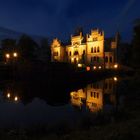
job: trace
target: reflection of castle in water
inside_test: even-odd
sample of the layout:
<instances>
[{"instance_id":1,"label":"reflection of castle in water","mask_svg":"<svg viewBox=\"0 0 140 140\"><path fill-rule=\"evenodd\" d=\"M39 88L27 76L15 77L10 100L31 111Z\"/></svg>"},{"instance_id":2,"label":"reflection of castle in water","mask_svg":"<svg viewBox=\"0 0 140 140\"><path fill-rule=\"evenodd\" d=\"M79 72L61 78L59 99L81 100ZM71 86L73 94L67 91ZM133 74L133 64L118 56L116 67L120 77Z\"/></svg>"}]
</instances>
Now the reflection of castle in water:
<instances>
[{"instance_id":1,"label":"reflection of castle in water","mask_svg":"<svg viewBox=\"0 0 140 140\"><path fill-rule=\"evenodd\" d=\"M117 79L115 76L114 78L110 78L91 84L87 85L87 87L83 89L80 89L76 91L74 91L70 93L71 97L71 102L73 106L77 106L81 108L85 105L91 112L96 112L103 109L105 104L110 104L115 106L116 104L116 83Z\"/></svg>"}]
</instances>

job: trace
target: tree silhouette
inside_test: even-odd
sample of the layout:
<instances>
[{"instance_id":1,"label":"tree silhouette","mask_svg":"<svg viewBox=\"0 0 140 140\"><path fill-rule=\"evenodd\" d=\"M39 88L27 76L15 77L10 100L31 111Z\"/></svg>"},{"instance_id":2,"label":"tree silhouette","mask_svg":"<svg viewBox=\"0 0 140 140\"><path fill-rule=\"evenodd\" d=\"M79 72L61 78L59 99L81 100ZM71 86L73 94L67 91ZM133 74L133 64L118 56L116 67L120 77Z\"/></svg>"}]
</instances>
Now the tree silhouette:
<instances>
[{"instance_id":1,"label":"tree silhouette","mask_svg":"<svg viewBox=\"0 0 140 140\"><path fill-rule=\"evenodd\" d=\"M38 45L32 38L27 35L22 35L18 42L17 46L19 55L21 59L22 60L26 60L33 61L37 59L36 53L35 53L38 47Z\"/></svg>"},{"instance_id":2,"label":"tree silhouette","mask_svg":"<svg viewBox=\"0 0 140 140\"><path fill-rule=\"evenodd\" d=\"M139 20L137 19L134 26L133 32L134 32L133 36L132 45L132 62L131 62L134 67L139 67L140 69L140 18Z\"/></svg>"}]
</instances>

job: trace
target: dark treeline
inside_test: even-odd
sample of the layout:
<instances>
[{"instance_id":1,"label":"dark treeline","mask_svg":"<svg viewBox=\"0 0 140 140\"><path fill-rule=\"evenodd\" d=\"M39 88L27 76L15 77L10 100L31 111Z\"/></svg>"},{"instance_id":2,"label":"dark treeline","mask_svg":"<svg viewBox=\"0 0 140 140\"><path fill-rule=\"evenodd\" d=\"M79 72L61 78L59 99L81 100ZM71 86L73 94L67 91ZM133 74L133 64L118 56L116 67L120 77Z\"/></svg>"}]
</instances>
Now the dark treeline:
<instances>
[{"instance_id":1,"label":"dark treeline","mask_svg":"<svg viewBox=\"0 0 140 140\"><path fill-rule=\"evenodd\" d=\"M16 40L8 38L1 41L1 61L5 61L6 57L5 55L8 54L10 54L9 63L11 62L13 57L13 53L16 52L18 56L17 55L18 63L23 62L37 62L35 61L49 62L51 57L50 48L49 42L47 38L42 38L42 41L41 39L40 43L35 42L30 36L24 34L18 39L20 40Z\"/></svg>"}]
</instances>

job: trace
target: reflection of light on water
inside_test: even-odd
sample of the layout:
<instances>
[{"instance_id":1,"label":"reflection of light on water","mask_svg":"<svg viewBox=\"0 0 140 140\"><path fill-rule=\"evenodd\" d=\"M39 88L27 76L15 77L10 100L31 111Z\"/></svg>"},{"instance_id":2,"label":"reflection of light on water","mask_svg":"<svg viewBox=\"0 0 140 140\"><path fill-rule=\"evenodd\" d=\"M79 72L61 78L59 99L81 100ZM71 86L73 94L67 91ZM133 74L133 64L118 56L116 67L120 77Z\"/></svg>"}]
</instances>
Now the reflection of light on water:
<instances>
[{"instance_id":1,"label":"reflection of light on water","mask_svg":"<svg viewBox=\"0 0 140 140\"><path fill-rule=\"evenodd\" d=\"M18 97L16 96L15 95L14 101L18 101Z\"/></svg>"},{"instance_id":2,"label":"reflection of light on water","mask_svg":"<svg viewBox=\"0 0 140 140\"><path fill-rule=\"evenodd\" d=\"M118 78L116 77L112 77L114 78L109 78L95 83L89 84L85 87L85 88L74 91L70 93L71 99L71 104L74 106L78 106L81 110L83 107L83 110L85 105L87 109L91 111L89 112L96 112L100 111L104 109L105 104L111 103L113 105L115 104L116 100L115 96L116 90L114 90L116 86L117 85L112 83L116 83L114 82L118 81Z\"/></svg>"},{"instance_id":3,"label":"reflection of light on water","mask_svg":"<svg viewBox=\"0 0 140 140\"><path fill-rule=\"evenodd\" d=\"M11 96L10 92L9 94L8 92L7 97L10 98Z\"/></svg>"},{"instance_id":4,"label":"reflection of light on water","mask_svg":"<svg viewBox=\"0 0 140 140\"><path fill-rule=\"evenodd\" d=\"M119 79L116 77L114 77L114 81L117 81Z\"/></svg>"}]
</instances>

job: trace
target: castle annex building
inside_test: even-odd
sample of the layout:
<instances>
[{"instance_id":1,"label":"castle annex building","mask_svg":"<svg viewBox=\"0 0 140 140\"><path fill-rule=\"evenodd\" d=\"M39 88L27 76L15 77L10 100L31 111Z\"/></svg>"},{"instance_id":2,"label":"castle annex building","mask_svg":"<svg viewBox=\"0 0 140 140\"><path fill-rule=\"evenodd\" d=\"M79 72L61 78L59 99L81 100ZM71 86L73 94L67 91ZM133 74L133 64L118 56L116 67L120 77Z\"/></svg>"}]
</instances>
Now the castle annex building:
<instances>
[{"instance_id":1,"label":"castle annex building","mask_svg":"<svg viewBox=\"0 0 140 140\"><path fill-rule=\"evenodd\" d=\"M56 39L54 39L51 45L51 61L54 62L64 62L76 64L80 66L85 65L85 66L89 66L95 68L113 68L114 66L117 62L117 55L118 39L118 35L117 35L113 38L105 39L104 31L100 31L99 29L94 29L96 30L91 30L91 33L86 35L87 36L83 36L82 32L77 36L71 36L71 40L70 44L66 45L63 45L60 40Z\"/></svg>"}]
</instances>

